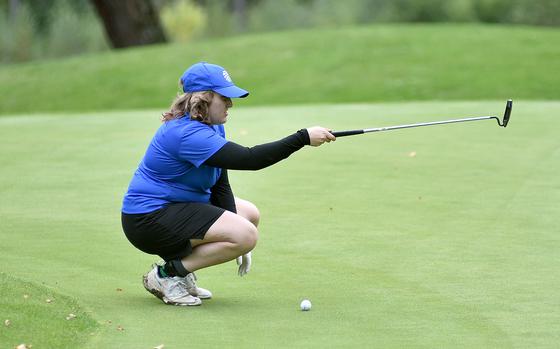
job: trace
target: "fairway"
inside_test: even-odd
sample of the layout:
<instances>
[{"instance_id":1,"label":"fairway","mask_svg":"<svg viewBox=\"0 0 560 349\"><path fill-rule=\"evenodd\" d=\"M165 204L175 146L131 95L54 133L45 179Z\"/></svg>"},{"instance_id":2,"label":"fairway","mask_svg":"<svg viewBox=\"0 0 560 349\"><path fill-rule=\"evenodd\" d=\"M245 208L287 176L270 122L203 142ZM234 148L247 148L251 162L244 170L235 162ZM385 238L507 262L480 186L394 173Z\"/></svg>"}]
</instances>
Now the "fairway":
<instances>
[{"instance_id":1,"label":"fairway","mask_svg":"<svg viewBox=\"0 0 560 349\"><path fill-rule=\"evenodd\" d=\"M177 90L177 81L187 62L205 61L224 64L236 83L251 90L251 98L244 101L245 105L279 105L329 103L352 103L446 100L491 100L514 96L518 99L541 100L559 100L560 74L550 74L560 70L560 46L551 43L560 42L560 32L544 27L504 26L468 24L387 24L344 28L331 30L321 29L267 33L181 44L149 46L128 50L73 57L66 59L0 67L0 95L4 97L0 107L1 114L38 112L117 110L155 108L169 103ZM34 92L35 103L28 103L29 86L42 86Z\"/></svg>"},{"instance_id":2,"label":"fairway","mask_svg":"<svg viewBox=\"0 0 560 349\"><path fill-rule=\"evenodd\" d=\"M230 180L235 195L253 202L261 209L260 240L253 254L253 268L247 276L238 278L234 261L197 272L199 285L213 291L215 297L197 308L168 307L143 289L140 278L157 258L139 252L129 244L120 228L120 204L127 185L159 123L160 110L0 116L1 160L0 183L0 272L10 276L10 283L1 283L0 294L13 296L19 279L22 295L53 297L52 316L57 319L76 310L81 328L74 326L72 320L39 322L18 297L18 307L10 307L5 297L0 305L1 320L12 319L12 326L1 326L0 347L11 348L22 342L43 348L41 332L63 333L69 325L78 334L56 347L105 348L152 348L163 343L166 348L322 348L326 347L431 348L556 348L560 340L560 205L560 141L560 102L515 101L509 127L500 129L494 120L386 132L343 138L318 148L306 147L278 165L256 172L230 171ZM244 107L241 101L231 110L226 129L229 139L247 146L275 140L304 127L319 125L339 130L386 126L473 116L496 115L501 118L505 100L474 102L436 102L318 105L275 107ZM26 336L8 331L21 331L21 320L37 328ZM299 311L300 300L308 298L314 305L310 312Z\"/></svg>"}]
</instances>

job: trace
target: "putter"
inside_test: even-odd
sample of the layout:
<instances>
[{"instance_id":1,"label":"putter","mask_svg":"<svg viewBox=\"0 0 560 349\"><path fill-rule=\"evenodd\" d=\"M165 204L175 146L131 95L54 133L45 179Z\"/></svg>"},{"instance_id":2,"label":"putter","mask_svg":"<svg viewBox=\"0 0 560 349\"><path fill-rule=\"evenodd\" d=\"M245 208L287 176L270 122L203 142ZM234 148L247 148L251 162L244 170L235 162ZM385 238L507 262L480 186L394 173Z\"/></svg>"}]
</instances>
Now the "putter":
<instances>
[{"instance_id":1,"label":"putter","mask_svg":"<svg viewBox=\"0 0 560 349\"><path fill-rule=\"evenodd\" d=\"M341 137L361 134L373 132L387 131L391 130L416 127L436 125L453 123L484 120L497 119L498 125L505 128L509 121L510 116L512 109L512 100L510 99L506 102L506 106L502 121L500 121L498 117L494 116L484 116L450 120L439 121L404 125L393 126L374 128L356 130L338 131L330 131L336 137Z\"/></svg>"}]
</instances>

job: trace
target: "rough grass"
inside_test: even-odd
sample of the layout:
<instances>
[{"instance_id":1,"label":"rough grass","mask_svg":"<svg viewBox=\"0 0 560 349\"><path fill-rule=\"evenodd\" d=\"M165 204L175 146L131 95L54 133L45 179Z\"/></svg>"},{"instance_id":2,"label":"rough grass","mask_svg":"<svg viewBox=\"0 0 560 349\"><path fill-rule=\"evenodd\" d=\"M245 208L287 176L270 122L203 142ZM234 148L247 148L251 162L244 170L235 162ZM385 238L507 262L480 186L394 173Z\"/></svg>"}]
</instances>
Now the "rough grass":
<instances>
[{"instance_id":1,"label":"rough grass","mask_svg":"<svg viewBox=\"0 0 560 349\"><path fill-rule=\"evenodd\" d=\"M2 323L0 330L0 347L5 348L13 348L21 344L25 344L29 347L40 348L76 348L81 346L96 334L99 324L91 318L90 314L81 307L75 299L61 294L56 291L56 281L50 283L52 287L47 287L17 279L0 272L0 311ZM56 278L56 271L51 275Z\"/></svg>"},{"instance_id":2,"label":"rough grass","mask_svg":"<svg viewBox=\"0 0 560 349\"><path fill-rule=\"evenodd\" d=\"M41 113L47 111L74 111L143 108L166 109L178 90L177 81L184 69L194 62L207 61L224 65L237 83L252 92L245 105L333 103L428 100L501 100L506 98L548 100L560 99L560 74L551 73L560 71L560 45L552 44L560 41L559 29L515 26L467 25L450 24L418 25L403 24L354 27L336 30L308 30L252 35L180 45L157 46L82 56L63 60L0 67L0 113Z\"/></svg>"},{"instance_id":3,"label":"rough grass","mask_svg":"<svg viewBox=\"0 0 560 349\"><path fill-rule=\"evenodd\" d=\"M230 177L236 195L254 201L262 211L261 238L254 254L254 269L244 278L237 277L234 262L199 272L199 283L213 291L215 298L194 309L166 306L141 288L141 276L156 258L138 252L126 240L120 229L120 201L131 176L158 124L158 110L67 115L7 116L0 119L1 196L0 207L0 271L74 297L101 326L84 348L151 348L164 343L166 348L200 347L269 348L379 347L384 348L556 348L560 340L559 209L560 191L557 180L560 161L558 135L560 103L516 101L510 124L506 130L489 121L395 131L340 139L320 148L305 148L282 163L259 172L233 172ZM319 124L339 130L502 113L504 100L492 102L317 105L304 107L260 107L232 109L227 127L229 138L248 146L276 139L302 127ZM0 315L23 307L16 291L13 299L2 297ZM304 297L314 302L311 312L299 312L298 305ZM69 322L53 322L53 334L67 329ZM50 346L34 340L34 348Z\"/></svg>"}]
</instances>

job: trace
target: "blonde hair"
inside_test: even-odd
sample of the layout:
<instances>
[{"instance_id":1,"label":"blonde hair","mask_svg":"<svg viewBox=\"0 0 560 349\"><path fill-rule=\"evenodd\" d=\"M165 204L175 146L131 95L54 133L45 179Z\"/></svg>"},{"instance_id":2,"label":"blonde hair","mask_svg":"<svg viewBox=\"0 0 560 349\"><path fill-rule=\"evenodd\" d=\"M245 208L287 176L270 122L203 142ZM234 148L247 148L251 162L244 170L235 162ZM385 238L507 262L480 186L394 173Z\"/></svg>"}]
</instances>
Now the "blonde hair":
<instances>
[{"instance_id":1,"label":"blonde hair","mask_svg":"<svg viewBox=\"0 0 560 349\"><path fill-rule=\"evenodd\" d=\"M166 122L174 119L178 119L182 117L187 113L189 113L192 120L196 120L204 123L208 123L208 109L213 97L213 91L202 91L200 92L185 93L177 96L171 105L169 111L162 113L162 122Z\"/></svg>"}]
</instances>

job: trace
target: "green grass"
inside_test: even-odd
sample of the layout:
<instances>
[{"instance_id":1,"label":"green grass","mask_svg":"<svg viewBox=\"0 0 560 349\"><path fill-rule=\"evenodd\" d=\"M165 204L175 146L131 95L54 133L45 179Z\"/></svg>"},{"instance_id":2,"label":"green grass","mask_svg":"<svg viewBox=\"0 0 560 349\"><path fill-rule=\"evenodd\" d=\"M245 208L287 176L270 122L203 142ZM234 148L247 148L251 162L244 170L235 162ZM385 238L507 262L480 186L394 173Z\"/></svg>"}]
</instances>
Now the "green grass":
<instances>
[{"instance_id":1,"label":"green grass","mask_svg":"<svg viewBox=\"0 0 560 349\"><path fill-rule=\"evenodd\" d=\"M0 271L74 298L100 326L91 336L89 327L84 327L78 340L90 338L83 348L151 348L162 343L167 348L201 347L254 348L286 347L293 348L355 347L404 348L555 348L560 341L559 219L560 215L558 176L560 160L558 137L560 103L516 101L510 125L505 130L488 121L396 131L346 138L318 148L305 148L280 164L258 172L232 172L230 179L236 194L257 204L261 212L261 238L254 252L254 269L244 278L237 277L234 262L200 271L199 284L212 290L215 297L198 308L168 307L143 290L140 279L155 259L136 250L127 242L120 228L120 201L132 174L158 124L158 110L65 115L7 116L0 118L1 149L0 199ZM230 138L247 146L278 138L302 127L320 124L340 130L443 119L502 112L503 100L492 102L437 102L236 108L232 112L227 127ZM23 320L38 324L18 296L23 289L17 288L0 303L2 317L12 309L21 309ZM0 347L9 347L26 337L2 336ZM313 301L313 309L305 314L297 308L303 297ZM68 322L54 320L52 334L67 330ZM34 348L49 347L47 339L32 341ZM37 303L51 293L38 290ZM59 307L59 316L71 311ZM71 344L56 347L79 347Z\"/></svg>"},{"instance_id":2,"label":"green grass","mask_svg":"<svg viewBox=\"0 0 560 349\"><path fill-rule=\"evenodd\" d=\"M0 272L0 311L2 323L0 331L0 343L3 348L13 348L20 344L25 344L29 346L44 348L63 348L78 347L88 341L90 336L96 335L99 324L78 303L75 299L58 293L53 288L22 281ZM56 287L56 281L50 285Z\"/></svg>"},{"instance_id":3,"label":"green grass","mask_svg":"<svg viewBox=\"0 0 560 349\"><path fill-rule=\"evenodd\" d=\"M168 107L178 89L177 82L183 71L192 63L203 60L224 65L237 83L251 92L251 96L244 104L250 105L369 102L424 100L500 100L510 97L515 99L560 100L560 74L553 74L560 70L560 45L552 44L560 41L559 29L511 26L439 24L435 25L379 25L330 30L293 31L245 36L180 45L157 46L84 56L62 60L0 67L0 114L57 111L79 112L97 110L151 108L162 110Z\"/></svg>"}]
</instances>

